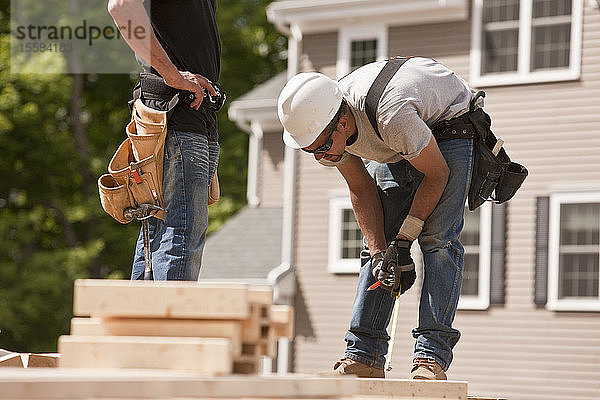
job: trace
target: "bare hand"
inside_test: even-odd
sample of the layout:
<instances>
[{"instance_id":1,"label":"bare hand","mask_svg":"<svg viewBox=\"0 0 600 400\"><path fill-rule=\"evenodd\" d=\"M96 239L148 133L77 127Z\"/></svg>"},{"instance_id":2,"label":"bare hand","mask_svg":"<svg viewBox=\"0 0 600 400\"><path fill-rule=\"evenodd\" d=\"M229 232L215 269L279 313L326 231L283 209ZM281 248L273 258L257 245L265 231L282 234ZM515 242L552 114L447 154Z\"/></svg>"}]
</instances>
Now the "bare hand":
<instances>
[{"instance_id":1,"label":"bare hand","mask_svg":"<svg viewBox=\"0 0 600 400\"><path fill-rule=\"evenodd\" d=\"M204 88L212 95L216 97L217 93L212 85L210 80L199 74L195 74L187 71L177 71L180 72L172 77L164 77L165 83L169 86L177 89L189 91L195 94L195 98L189 106L197 110L199 109L205 96Z\"/></svg>"}]
</instances>

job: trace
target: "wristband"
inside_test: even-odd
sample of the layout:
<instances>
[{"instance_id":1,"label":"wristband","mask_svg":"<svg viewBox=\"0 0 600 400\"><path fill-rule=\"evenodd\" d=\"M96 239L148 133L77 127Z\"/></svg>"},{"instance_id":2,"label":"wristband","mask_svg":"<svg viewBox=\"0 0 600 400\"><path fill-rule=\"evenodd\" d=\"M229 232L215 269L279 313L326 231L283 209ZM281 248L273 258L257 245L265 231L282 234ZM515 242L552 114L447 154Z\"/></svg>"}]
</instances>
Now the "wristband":
<instances>
[{"instance_id":1,"label":"wristband","mask_svg":"<svg viewBox=\"0 0 600 400\"><path fill-rule=\"evenodd\" d=\"M421 232L425 221L420 220L420 219L410 215L408 215L401 226L398 232L398 235L401 235L412 241L416 240Z\"/></svg>"}]
</instances>

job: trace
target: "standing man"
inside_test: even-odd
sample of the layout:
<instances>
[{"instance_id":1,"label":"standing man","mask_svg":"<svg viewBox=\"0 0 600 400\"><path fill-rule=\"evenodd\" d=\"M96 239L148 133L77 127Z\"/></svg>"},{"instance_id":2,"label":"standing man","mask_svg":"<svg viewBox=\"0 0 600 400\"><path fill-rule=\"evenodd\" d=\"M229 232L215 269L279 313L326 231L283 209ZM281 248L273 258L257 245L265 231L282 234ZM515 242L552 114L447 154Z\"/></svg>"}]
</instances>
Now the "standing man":
<instances>
[{"instance_id":1,"label":"standing man","mask_svg":"<svg viewBox=\"0 0 600 400\"><path fill-rule=\"evenodd\" d=\"M168 131L165 144L163 190L165 213L165 221L152 217L150 223L150 233L154 280L197 280L200 269L208 222L207 207L208 189L218 163L219 148L216 113L203 102L205 91L212 95L217 95L212 83L219 79L221 48L216 21L216 0L109 0L107 8L144 70L140 75L141 95L146 106L165 111L171 97L180 90L193 92L193 100L188 104L179 103L168 117ZM143 240L140 232L133 263L131 279L140 279L144 272Z\"/></svg>"},{"instance_id":2,"label":"standing man","mask_svg":"<svg viewBox=\"0 0 600 400\"><path fill-rule=\"evenodd\" d=\"M344 357L334 365L334 374L351 374L363 377L384 377L384 366L389 337L386 330L390 320L395 294L403 293L413 285L416 276L409 248L417 238L424 256L424 276L419 308L419 323L412 333L416 340L411 379L446 379L445 373L452 360L452 351L461 333L452 327L461 286L464 250L459 240L463 224L464 205L470 181L473 157L473 139L468 137L436 141L431 129L436 123L446 120L459 121L479 102L467 83L448 69L432 59L416 57L407 60L386 85L376 108L376 124L379 134L374 129L365 110L365 100L372 84L385 65L385 61L367 64L337 82L319 73L301 73L290 80L281 92L278 102L278 114L284 129L283 137L286 145L311 153L319 163L337 168L347 182L355 215L363 233L368 247L361 255L361 268L350 326L344 338L347 344ZM382 282L378 290L366 290L378 280ZM372 160L365 166L361 158ZM392 269L390 261L397 262L397 267Z\"/></svg>"}]
</instances>

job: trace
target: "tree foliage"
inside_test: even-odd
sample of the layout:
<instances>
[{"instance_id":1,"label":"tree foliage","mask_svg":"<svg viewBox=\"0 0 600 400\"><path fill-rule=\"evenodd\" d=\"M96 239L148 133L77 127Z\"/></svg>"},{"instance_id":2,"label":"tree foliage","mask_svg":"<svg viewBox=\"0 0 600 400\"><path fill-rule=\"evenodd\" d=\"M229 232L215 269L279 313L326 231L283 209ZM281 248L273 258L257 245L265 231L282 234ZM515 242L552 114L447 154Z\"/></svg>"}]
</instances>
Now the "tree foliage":
<instances>
[{"instance_id":1,"label":"tree foliage","mask_svg":"<svg viewBox=\"0 0 600 400\"><path fill-rule=\"evenodd\" d=\"M68 333L72 309L73 280L79 278L128 278L134 246L140 224L121 225L104 213L98 199L96 180L105 171L109 159L124 136L123 129L129 118L127 105L136 75L94 75L10 74L9 0L0 0L0 148L4 151L0 160L0 302L0 347L25 352L55 351L57 336ZM223 49L221 81L230 101L285 68L285 41L266 20L265 11L268 0L224 0L219 2L218 17ZM245 204L247 157L247 135L239 131L227 118L227 108L219 113L221 155L219 170L223 199L210 209L212 231Z\"/></svg>"}]
</instances>

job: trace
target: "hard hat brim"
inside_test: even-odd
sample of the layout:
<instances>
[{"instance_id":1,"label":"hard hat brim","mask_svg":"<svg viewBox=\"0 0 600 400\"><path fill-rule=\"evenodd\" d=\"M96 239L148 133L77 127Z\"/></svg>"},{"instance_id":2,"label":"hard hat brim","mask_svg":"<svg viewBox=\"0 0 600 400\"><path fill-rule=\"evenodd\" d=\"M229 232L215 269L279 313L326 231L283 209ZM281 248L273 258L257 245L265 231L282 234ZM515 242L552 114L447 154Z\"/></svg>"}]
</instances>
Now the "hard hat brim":
<instances>
[{"instance_id":1,"label":"hard hat brim","mask_svg":"<svg viewBox=\"0 0 600 400\"><path fill-rule=\"evenodd\" d=\"M298 138L294 138L291 133L284 129L283 138L285 145L292 148L297 149L308 147L311 144L317 139L320 134L320 132L313 135L305 135Z\"/></svg>"}]
</instances>

